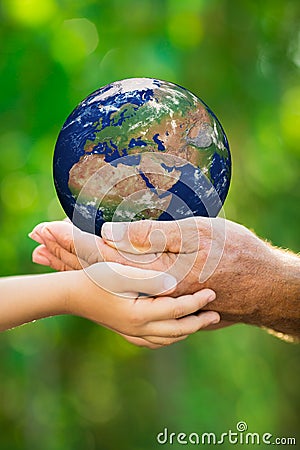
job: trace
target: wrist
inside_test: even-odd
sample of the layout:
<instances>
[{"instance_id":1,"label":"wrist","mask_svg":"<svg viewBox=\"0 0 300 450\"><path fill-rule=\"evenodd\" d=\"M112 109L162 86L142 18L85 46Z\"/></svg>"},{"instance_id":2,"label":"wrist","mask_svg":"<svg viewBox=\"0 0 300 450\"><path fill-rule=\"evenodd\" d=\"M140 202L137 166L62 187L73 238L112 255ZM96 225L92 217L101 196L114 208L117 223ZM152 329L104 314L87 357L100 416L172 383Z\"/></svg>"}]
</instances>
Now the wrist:
<instances>
[{"instance_id":1,"label":"wrist","mask_svg":"<svg viewBox=\"0 0 300 450\"><path fill-rule=\"evenodd\" d=\"M37 305L37 314L41 317L35 317L38 318L45 317L68 314L69 312L68 308L69 282L69 272L59 272L55 273L39 275L40 279L35 280L39 283L43 281L43 277L46 282L46 284L41 283L41 289L43 289L43 294L40 295L40 301ZM48 293L46 296L45 293L48 289Z\"/></svg>"},{"instance_id":2,"label":"wrist","mask_svg":"<svg viewBox=\"0 0 300 450\"><path fill-rule=\"evenodd\" d=\"M95 309L95 305L92 299L95 295L103 297L104 294L100 288L89 277L85 270L77 270L75 271L65 272L66 276L66 301L65 306L68 314L74 315L86 318L90 320L96 320L91 313Z\"/></svg>"},{"instance_id":3,"label":"wrist","mask_svg":"<svg viewBox=\"0 0 300 450\"><path fill-rule=\"evenodd\" d=\"M84 299L84 285L86 276L82 270L77 270L75 271L69 271L63 273L64 277L64 297L65 301L64 306L66 314L75 315L80 315L80 304Z\"/></svg>"},{"instance_id":4,"label":"wrist","mask_svg":"<svg viewBox=\"0 0 300 450\"><path fill-rule=\"evenodd\" d=\"M49 316L68 314L73 315L79 315L77 310L81 300L84 296L84 292L83 278L85 275L82 270L66 271L49 274L53 276L52 283L55 283L56 288L52 289L53 293L50 301L44 302L40 307L47 311L48 315Z\"/></svg>"}]
</instances>

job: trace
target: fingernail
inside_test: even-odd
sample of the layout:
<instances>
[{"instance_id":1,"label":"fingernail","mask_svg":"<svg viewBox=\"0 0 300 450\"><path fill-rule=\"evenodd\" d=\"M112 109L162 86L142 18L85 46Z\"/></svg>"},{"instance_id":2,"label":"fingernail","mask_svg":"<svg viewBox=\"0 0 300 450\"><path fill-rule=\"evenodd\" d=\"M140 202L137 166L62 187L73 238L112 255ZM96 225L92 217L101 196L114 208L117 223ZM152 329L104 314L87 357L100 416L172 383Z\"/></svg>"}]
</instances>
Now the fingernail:
<instances>
[{"instance_id":1,"label":"fingernail","mask_svg":"<svg viewBox=\"0 0 300 450\"><path fill-rule=\"evenodd\" d=\"M33 255L33 259L32 257L33 262L37 264L44 265L48 266L50 263L49 259L45 256L40 254Z\"/></svg>"},{"instance_id":2,"label":"fingernail","mask_svg":"<svg viewBox=\"0 0 300 450\"><path fill-rule=\"evenodd\" d=\"M172 276L169 275L165 277L163 283L165 290L168 290L166 291L173 289L177 284L177 280Z\"/></svg>"},{"instance_id":3,"label":"fingernail","mask_svg":"<svg viewBox=\"0 0 300 450\"><path fill-rule=\"evenodd\" d=\"M209 294L207 302L209 302L207 303L211 302L216 299L216 293L212 291L211 292L210 294Z\"/></svg>"},{"instance_id":4,"label":"fingernail","mask_svg":"<svg viewBox=\"0 0 300 450\"><path fill-rule=\"evenodd\" d=\"M44 244L44 242L41 236L33 230L32 232L28 233L28 237L37 242L41 244Z\"/></svg>"},{"instance_id":5,"label":"fingernail","mask_svg":"<svg viewBox=\"0 0 300 450\"><path fill-rule=\"evenodd\" d=\"M210 323L211 325L219 323L220 319L220 317L216 316Z\"/></svg>"},{"instance_id":6,"label":"fingernail","mask_svg":"<svg viewBox=\"0 0 300 450\"><path fill-rule=\"evenodd\" d=\"M34 227L30 234L32 233L35 234L37 234L35 233L39 234L41 230L45 225L45 223L40 223L38 224Z\"/></svg>"},{"instance_id":7,"label":"fingernail","mask_svg":"<svg viewBox=\"0 0 300 450\"><path fill-rule=\"evenodd\" d=\"M102 228L102 237L110 241L118 242L122 240L125 234L125 233L127 226L123 223L118 223L114 222L112 223L104 223L103 227Z\"/></svg>"}]
</instances>

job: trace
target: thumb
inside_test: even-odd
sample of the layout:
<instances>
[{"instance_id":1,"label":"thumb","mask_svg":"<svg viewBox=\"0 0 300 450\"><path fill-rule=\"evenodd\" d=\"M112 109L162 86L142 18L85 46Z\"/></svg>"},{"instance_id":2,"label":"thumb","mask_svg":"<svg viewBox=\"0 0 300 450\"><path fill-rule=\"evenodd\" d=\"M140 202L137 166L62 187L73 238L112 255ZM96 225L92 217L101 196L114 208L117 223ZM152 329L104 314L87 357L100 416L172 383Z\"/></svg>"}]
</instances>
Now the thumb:
<instances>
[{"instance_id":1,"label":"thumb","mask_svg":"<svg viewBox=\"0 0 300 450\"><path fill-rule=\"evenodd\" d=\"M115 247L119 250L131 253L152 253L161 252L184 253L193 252L199 248L199 244L200 236L198 223L199 219L194 217L189 218L176 221L157 221L145 220L134 222L117 222L105 223L102 228L102 237L108 245Z\"/></svg>"},{"instance_id":2,"label":"thumb","mask_svg":"<svg viewBox=\"0 0 300 450\"><path fill-rule=\"evenodd\" d=\"M176 279L172 276L163 272L151 270L146 270L116 263L97 263L84 270L89 277L89 278L101 288L116 294L125 294L130 297L136 297L136 293L141 293L158 296L168 294L174 291L177 283Z\"/></svg>"}]
</instances>

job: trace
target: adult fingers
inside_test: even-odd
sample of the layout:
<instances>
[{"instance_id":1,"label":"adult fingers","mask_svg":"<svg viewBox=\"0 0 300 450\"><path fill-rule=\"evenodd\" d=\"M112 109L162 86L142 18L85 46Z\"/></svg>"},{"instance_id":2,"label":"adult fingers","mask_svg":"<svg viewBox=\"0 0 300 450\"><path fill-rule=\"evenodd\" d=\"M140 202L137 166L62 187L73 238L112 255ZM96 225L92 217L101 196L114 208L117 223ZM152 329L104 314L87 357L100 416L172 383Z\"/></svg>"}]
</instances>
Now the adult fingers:
<instances>
[{"instance_id":1,"label":"adult fingers","mask_svg":"<svg viewBox=\"0 0 300 450\"><path fill-rule=\"evenodd\" d=\"M88 275L97 285L106 290L114 293L125 294L130 297L136 297L136 293L142 293L152 295L159 295L173 292L177 283L174 277L166 273L153 270L147 270L124 265L116 263L97 263L87 268L86 272Z\"/></svg>"},{"instance_id":2,"label":"adult fingers","mask_svg":"<svg viewBox=\"0 0 300 450\"><path fill-rule=\"evenodd\" d=\"M57 221L55 222L45 222L37 225L29 235L30 237L38 242L45 244L50 252L65 263L72 266L71 261L76 261L70 255L75 255L80 260L84 261L89 264L95 263L103 260L99 251L98 245L103 241L99 237L89 233L83 232L69 222L65 221ZM77 264L72 268L81 268Z\"/></svg>"},{"instance_id":3,"label":"adult fingers","mask_svg":"<svg viewBox=\"0 0 300 450\"><path fill-rule=\"evenodd\" d=\"M79 270L89 265L83 260L82 260L72 253L70 253L55 242L51 241L45 241L45 244L39 246L33 251L32 256L32 261L38 264L44 265L48 265L56 270L60 271L69 270Z\"/></svg>"},{"instance_id":4,"label":"adult fingers","mask_svg":"<svg viewBox=\"0 0 300 450\"><path fill-rule=\"evenodd\" d=\"M62 247L67 248L69 247L70 240L72 240L72 224L64 221L55 221L51 222L43 222L35 226L32 231L28 234L30 238L40 243L44 243L43 232L47 229L49 230L50 236L44 236L51 239L55 239ZM71 249L68 250L71 251Z\"/></svg>"},{"instance_id":5,"label":"adult fingers","mask_svg":"<svg viewBox=\"0 0 300 450\"><path fill-rule=\"evenodd\" d=\"M81 233L76 241L79 244L75 247L80 249L77 254L70 251L71 248L68 242L71 238L68 229L66 229L66 235L62 237L62 228L59 224L59 233L57 234L57 228L55 223L42 223L38 229L38 233L34 233L32 239L42 244L35 249L32 254L32 259L35 263L51 267L56 270L60 271L65 270L79 270L95 263L104 261L116 262L127 265L151 268L156 264L157 258L152 255L131 255L127 253L123 255L115 249L106 244L101 238L92 236L87 233ZM48 238L48 233L43 230L46 225L51 231L53 235ZM84 253L86 259L78 257Z\"/></svg>"},{"instance_id":6,"label":"adult fingers","mask_svg":"<svg viewBox=\"0 0 300 450\"><path fill-rule=\"evenodd\" d=\"M178 319L154 322L149 324L145 326L145 334L143 334L144 339L149 335L153 335L160 336L168 338L177 338L194 333L208 326L219 322L220 318L219 313L212 311L208 311L206 312L202 312L197 315L192 315L188 316Z\"/></svg>"},{"instance_id":7,"label":"adult fingers","mask_svg":"<svg viewBox=\"0 0 300 450\"><path fill-rule=\"evenodd\" d=\"M63 271L74 270L74 265L72 261L70 265L55 256L50 252L48 250L46 246L45 245L41 245L37 247L33 250L32 257L32 261L37 264L48 266L58 271Z\"/></svg>"},{"instance_id":8,"label":"adult fingers","mask_svg":"<svg viewBox=\"0 0 300 450\"><path fill-rule=\"evenodd\" d=\"M50 266L50 261L49 261L47 248L42 244L35 248L32 253L32 260L34 263L46 266Z\"/></svg>"},{"instance_id":9,"label":"adult fingers","mask_svg":"<svg viewBox=\"0 0 300 450\"><path fill-rule=\"evenodd\" d=\"M204 218L196 218L193 217L177 221L156 221L146 220L134 222L117 222L105 223L102 228L102 237L109 245L113 246L122 251L133 253L154 253L159 252L186 253L194 252L200 248L199 220L204 220L206 225L210 219Z\"/></svg>"}]
</instances>

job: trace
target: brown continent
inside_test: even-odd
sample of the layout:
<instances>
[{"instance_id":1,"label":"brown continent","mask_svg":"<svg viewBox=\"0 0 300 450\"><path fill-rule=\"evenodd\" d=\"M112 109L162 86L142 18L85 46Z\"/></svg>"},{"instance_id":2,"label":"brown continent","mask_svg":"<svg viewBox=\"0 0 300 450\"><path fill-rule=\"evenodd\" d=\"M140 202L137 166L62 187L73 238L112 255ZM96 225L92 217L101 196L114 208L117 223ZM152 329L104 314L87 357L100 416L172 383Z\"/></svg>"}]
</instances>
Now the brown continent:
<instances>
[{"instance_id":1,"label":"brown continent","mask_svg":"<svg viewBox=\"0 0 300 450\"><path fill-rule=\"evenodd\" d=\"M168 209L172 196L172 194L160 198L160 195L172 187L180 179L180 172L174 168L170 173L160 165L164 163L169 166L174 166L178 161L178 157L171 155L151 153L152 154L143 153L139 166L131 166L120 163L115 167L104 161L104 156L97 154L90 154L82 156L78 162L70 170L68 183L70 191L76 198L80 193L80 203L90 203L91 201L114 210L123 202L123 205L120 210L125 214L127 209L130 212L134 211L143 212L143 217L155 219L164 211ZM147 177L149 181L156 191L150 190L143 176Z\"/></svg>"}]
</instances>

